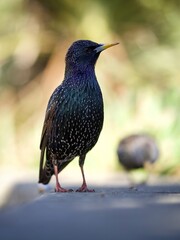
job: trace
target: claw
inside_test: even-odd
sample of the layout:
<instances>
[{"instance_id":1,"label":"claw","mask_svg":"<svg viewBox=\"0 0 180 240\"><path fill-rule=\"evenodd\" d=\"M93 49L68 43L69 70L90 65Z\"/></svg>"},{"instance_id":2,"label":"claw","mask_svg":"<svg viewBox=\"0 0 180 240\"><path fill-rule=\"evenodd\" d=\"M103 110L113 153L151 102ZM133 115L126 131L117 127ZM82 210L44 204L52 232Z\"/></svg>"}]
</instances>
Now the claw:
<instances>
[{"instance_id":1,"label":"claw","mask_svg":"<svg viewBox=\"0 0 180 240\"><path fill-rule=\"evenodd\" d=\"M83 184L81 187L76 190L76 192L95 192L95 190L93 189L89 189L86 187L88 186Z\"/></svg>"},{"instance_id":2,"label":"claw","mask_svg":"<svg viewBox=\"0 0 180 240\"><path fill-rule=\"evenodd\" d=\"M57 186L56 185L55 192L73 192L73 189L65 189L61 187Z\"/></svg>"},{"instance_id":3,"label":"claw","mask_svg":"<svg viewBox=\"0 0 180 240\"><path fill-rule=\"evenodd\" d=\"M63 188L58 188L60 187L57 188L56 186L55 191L56 192L68 192L68 190Z\"/></svg>"}]
</instances>

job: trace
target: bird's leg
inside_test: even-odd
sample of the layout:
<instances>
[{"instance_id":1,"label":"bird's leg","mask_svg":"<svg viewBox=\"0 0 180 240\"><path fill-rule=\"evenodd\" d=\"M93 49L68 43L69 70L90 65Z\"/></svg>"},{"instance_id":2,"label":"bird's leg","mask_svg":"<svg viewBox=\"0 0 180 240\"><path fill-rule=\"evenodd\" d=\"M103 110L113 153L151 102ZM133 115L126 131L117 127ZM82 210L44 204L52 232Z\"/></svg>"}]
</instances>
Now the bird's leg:
<instances>
[{"instance_id":1,"label":"bird's leg","mask_svg":"<svg viewBox=\"0 0 180 240\"><path fill-rule=\"evenodd\" d=\"M84 169L83 168L85 159L85 155L81 156L80 155L79 161L79 165L81 170L83 181L82 186L75 191L78 192L95 192L95 191L93 188L92 190L87 188L87 186L85 178Z\"/></svg>"},{"instance_id":2,"label":"bird's leg","mask_svg":"<svg viewBox=\"0 0 180 240\"><path fill-rule=\"evenodd\" d=\"M62 188L59 182L58 177L58 167L57 163L53 163L54 168L54 172L56 180L56 183L55 192L69 192L69 190Z\"/></svg>"}]
</instances>

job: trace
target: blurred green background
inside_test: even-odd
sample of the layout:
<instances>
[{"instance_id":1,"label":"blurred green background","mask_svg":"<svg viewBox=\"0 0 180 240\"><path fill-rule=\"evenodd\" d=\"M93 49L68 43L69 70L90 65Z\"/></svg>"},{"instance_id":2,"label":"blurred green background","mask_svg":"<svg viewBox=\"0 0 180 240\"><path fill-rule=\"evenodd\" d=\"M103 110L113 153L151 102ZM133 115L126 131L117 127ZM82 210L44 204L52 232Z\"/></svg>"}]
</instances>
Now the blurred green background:
<instances>
[{"instance_id":1,"label":"blurred green background","mask_svg":"<svg viewBox=\"0 0 180 240\"><path fill-rule=\"evenodd\" d=\"M180 0L174 0L124 0L88 0L84 1L76 0L0 0L0 7L0 149L0 169L31 169L38 174L39 158L40 153L39 148L40 137L46 108L48 100L53 90L63 80L64 68L64 59L67 49L72 42L78 39L88 39L101 43L121 42L118 46L109 49L101 54L96 67L96 74L103 92L105 107L105 123L99 141L96 146L87 156L86 167L90 171L115 171L120 170L117 161L116 152L118 141L127 134L143 132L148 132L154 136L160 148L161 156L154 168L154 172L158 174L169 174L180 177L180 59ZM72 166L77 166L77 161L73 161Z\"/></svg>"}]
</instances>

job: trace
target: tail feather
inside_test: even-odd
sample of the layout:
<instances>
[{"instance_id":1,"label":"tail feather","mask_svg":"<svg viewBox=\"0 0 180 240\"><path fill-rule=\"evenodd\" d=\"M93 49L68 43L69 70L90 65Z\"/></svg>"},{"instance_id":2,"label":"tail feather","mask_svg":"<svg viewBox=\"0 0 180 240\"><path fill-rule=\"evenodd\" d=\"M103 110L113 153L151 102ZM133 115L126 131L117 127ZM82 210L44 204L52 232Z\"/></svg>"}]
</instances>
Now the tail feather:
<instances>
[{"instance_id":1,"label":"tail feather","mask_svg":"<svg viewBox=\"0 0 180 240\"><path fill-rule=\"evenodd\" d=\"M39 173L39 183L46 184L48 184L51 179L51 178L54 173L53 167L52 166L48 168L47 166L44 166L44 156L45 150L43 147L41 150L40 162ZM60 173L72 160L68 161L66 161L62 163L59 165L58 166L58 172Z\"/></svg>"},{"instance_id":2,"label":"tail feather","mask_svg":"<svg viewBox=\"0 0 180 240\"><path fill-rule=\"evenodd\" d=\"M46 147L42 146L41 151L40 161L39 172L39 183L48 184L51 178L51 175L47 174L47 173L44 166L44 158L45 148Z\"/></svg>"},{"instance_id":3,"label":"tail feather","mask_svg":"<svg viewBox=\"0 0 180 240\"><path fill-rule=\"evenodd\" d=\"M41 150L40 162L39 171L39 180L40 180L43 170L44 156L44 150Z\"/></svg>"},{"instance_id":4,"label":"tail feather","mask_svg":"<svg viewBox=\"0 0 180 240\"><path fill-rule=\"evenodd\" d=\"M43 169L40 176L39 177L39 182L37 183L41 183L46 185L47 184L48 184L51 179L51 176L53 175L48 175L46 170L44 169Z\"/></svg>"}]
</instances>

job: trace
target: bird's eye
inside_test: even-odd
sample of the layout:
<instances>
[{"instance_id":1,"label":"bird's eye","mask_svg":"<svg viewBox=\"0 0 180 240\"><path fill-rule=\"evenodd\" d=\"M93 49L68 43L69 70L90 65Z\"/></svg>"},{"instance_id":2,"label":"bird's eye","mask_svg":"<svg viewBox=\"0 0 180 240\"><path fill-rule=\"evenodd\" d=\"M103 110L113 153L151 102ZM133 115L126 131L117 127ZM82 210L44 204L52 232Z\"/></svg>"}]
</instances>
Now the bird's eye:
<instances>
[{"instance_id":1,"label":"bird's eye","mask_svg":"<svg viewBox=\"0 0 180 240\"><path fill-rule=\"evenodd\" d=\"M92 53L92 51L96 48L93 46L88 46L90 47L86 47L86 52L88 53Z\"/></svg>"}]
</instances>

